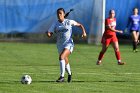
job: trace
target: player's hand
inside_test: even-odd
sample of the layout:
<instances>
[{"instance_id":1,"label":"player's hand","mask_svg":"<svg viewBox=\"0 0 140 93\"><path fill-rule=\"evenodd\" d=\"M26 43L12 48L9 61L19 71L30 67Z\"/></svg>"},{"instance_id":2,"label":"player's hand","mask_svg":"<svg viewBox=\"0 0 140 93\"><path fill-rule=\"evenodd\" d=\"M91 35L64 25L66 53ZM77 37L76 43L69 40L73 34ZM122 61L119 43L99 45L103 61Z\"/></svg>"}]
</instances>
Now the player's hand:
<instances>
[{"instance_id":1,"label":"player's hand","mask_svg":"<svg viewBox=\"0 0 140 93\"><path fill-rule=\"evenodd\" d=\"M53 33L49 32L46 33L49 38L51 37Z\"/></svg>"},{"instance_id":2,"label":"player's hand","mask_svg":"<svg viewBox=\"0 0 140 93\"><path fill-rule=\"evenodd\" d=\"M87 36L86 33L83 33L82 36L83 39L86 39Z\"/></svg>"},{"instance_id":3,"label":"player's hand","mask_svg":"<svg viewBox=\"0 0 140 93\"><path fill-rule=\"evenodd\" d=\"M121 30L119 30L119 33L123 33L123 31Z\"/></svg>"}]
</instances>

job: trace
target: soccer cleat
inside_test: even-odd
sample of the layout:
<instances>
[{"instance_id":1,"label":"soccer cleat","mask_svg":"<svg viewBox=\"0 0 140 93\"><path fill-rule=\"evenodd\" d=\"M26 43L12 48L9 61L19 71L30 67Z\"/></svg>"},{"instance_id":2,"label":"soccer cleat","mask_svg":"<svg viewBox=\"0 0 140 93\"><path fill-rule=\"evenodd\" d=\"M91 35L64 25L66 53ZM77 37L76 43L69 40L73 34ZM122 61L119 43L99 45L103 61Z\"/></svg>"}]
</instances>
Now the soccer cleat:
<instances>
[{"instance_id":1,"label":"soccer cleat","mask_svg":"<svg viewBox=\"0 0 140 93\"><path fill-rule=\"evenodd\" d=\"M64 82L64 77L60 76L58 79L58 80L55 81L57 82Z\"/></svg>"},{"instance_id":2,"label":"soccer cleat","mask_svg":"<svg viewBox=\"0 0 140 93\"><path fill-rule=\"evenodd\" d=\"M132 51L135 53L138 52L138 49L136 49Z\"/></svg>"},{"instance_id":3,"label":"soccer cleat","mask_svg":"<svg viewBox=\"0 0 140 93\"><path fill-rule=\"evenodd\" d=\"M127 63L123 62L118 62L118 65L125 65Z\"/></svg>"},{"instance_id":4,"label":"soccer cleat","mask_svg":"<svg viewBox=\"0 0 140 93\"><path fill-rule=\"evenodd\" d=\"M97 61L96 65L101 65L101 62Z\"/></svg>"},{"instance_id":5,"label":"soccer cleat","mask_svg":"<svg viewBox=\"0 0 140 93\"><path fill-rule=\"evenodd\" d=\"M133 50L134 53L137 51Z\"/></svg>"},{"instance_id":6,"label":"soccer cleat","mask_svg":"<svg viewBox=\"0 0 140 93\"><path fill-rule=\"evenodd\" d=\"M68 83L70 83L72 78L72 75L68 75L68 80L67 78Z\"/></svg>"},{"instance_id":7,"label":"soccer cleat","mask_svg":"<svg viewBox=\"0 0 140 93\"><path fill-rule=\"evenodd\" d=\"M135 49L136 52L138 52L138 49Z\"/></svg>"}]
</instances>

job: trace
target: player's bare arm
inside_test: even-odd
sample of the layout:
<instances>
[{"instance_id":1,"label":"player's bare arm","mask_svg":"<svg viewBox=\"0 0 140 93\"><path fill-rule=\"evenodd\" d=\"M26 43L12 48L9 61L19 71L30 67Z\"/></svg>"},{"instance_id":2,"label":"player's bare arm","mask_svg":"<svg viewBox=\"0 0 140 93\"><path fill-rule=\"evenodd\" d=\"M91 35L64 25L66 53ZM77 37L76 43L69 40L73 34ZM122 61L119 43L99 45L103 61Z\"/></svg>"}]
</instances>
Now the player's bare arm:
<instances>
[{"instance_id":1,"label":"player's bare arm","mask_svg":"<svg viewBox=\"0 0 140 93\"><path fill-rule=\"evenodd\" d=\"M123 31L121 30L117 30L113 28L110 26L106 26L106 28L114 32L123 33Z\"/></svg>"},{"instance_id":2,"label":"player's bare arm","mask_svg":"<svg viewBox=\"0 0 140 93\"><path fill-rule=\"evenodd\" d=\"M85 29L83 25L79 23L78 22L76 26L80 27L82 30L82 38L86 38L87 36Z\"/></svg>"}]
</instances>

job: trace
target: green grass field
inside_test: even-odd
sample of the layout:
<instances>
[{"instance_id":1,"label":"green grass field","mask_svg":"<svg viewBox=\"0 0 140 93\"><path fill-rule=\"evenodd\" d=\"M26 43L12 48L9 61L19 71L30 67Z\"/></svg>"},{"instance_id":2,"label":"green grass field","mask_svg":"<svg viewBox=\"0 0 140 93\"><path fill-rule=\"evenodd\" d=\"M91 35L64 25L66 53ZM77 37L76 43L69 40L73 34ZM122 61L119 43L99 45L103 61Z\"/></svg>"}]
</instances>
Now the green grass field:
<instances>
[{"instance_id":1,"label":"green grass field","mask_svg":"<svg viewBox=\"0 0 140 93\"><path fill-rule=\"evenodd\" d=\"M65 83L56 83L55 81L59 76L59 68L58 55L57 50L55 44L44 44L22 43L0 43L0 93L140 93L140 52L136 53L132 52L131 46L127 45L120 45L120 49L123 62L124 60L127 64L123 66L121 66L117 65L116 59L114 53L113 48L110 46L104 57L103 62L103 64L99 66L95 65L99 53L101 49L101 46L90 45L84 44L75 44L75 48L73 53L70 57L70 61L71 67L73 74L73 79L71 83L63 82ZM20 79L22 75L27 74L28 74L32 77L33 81L31 85L24 85L20 83ZM65 77L67 81L67 74L66 73Z\"/></svg>"}]
</instances>

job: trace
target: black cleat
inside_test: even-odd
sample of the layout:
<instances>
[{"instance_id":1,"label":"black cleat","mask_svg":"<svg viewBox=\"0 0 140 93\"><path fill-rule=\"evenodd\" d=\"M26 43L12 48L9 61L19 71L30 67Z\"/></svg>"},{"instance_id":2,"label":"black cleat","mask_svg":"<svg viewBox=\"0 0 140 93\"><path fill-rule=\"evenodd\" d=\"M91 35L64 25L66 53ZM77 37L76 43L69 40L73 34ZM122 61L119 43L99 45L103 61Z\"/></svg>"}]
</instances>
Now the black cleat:
<instances>
[{"instance_id":1,"label":"black cleat","mask_svg":"<svg viewBox=\"0 0 140 93\"><path fill-rule=\"evenodd\" d=\"M60 76L58 79L58 80L55 81L57 82L64 82L64 77Z\"/></svg>"},{"instance_id":2,"label":"black cleat","mask_svg":"<svg viewBox=\"0 0 140 93\"><path fill-rule=\"evenodd\" d=\"M67 82L70 83L72 78L72 75L68 75L68 77Z\"/></svg>"},{"instance_id":3,"label":"black cleat","mask_svg":"<svg viewBox=\"0 0 140 93\"><path fill-rule=\"evenodd\" d=\"M127 63L123 62L118 62L118 65L125 65Z\"/></svg>"}]
</instances>

